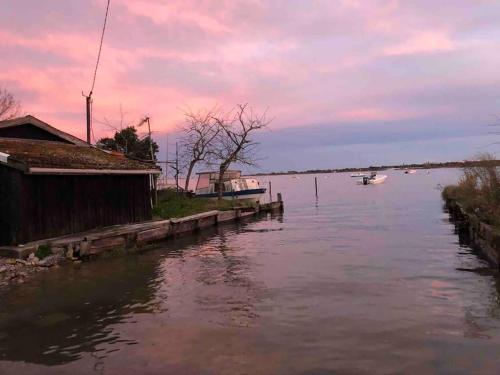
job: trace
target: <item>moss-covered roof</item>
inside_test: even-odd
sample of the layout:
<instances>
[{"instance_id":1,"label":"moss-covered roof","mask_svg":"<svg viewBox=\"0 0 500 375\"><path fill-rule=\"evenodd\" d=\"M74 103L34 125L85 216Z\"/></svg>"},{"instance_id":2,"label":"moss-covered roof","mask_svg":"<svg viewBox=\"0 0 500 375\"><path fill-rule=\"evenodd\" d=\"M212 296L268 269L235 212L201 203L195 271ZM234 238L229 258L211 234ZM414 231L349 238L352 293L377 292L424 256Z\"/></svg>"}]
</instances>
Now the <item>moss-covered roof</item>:
<instances>
[{"instance_id":1,"label":"moss-covered roof","mask_svg":"<svg viewBox=\"0 0 500 375\"><path fill-rule=\"evenodd\" d=\"M160 169L154 164L130 159L124 156L104 151L95 147L81 146L57 142L7 138L0 138L0 152L4 153L9 155L9 159L22 164L27 168L37 168L87 170L143 170Z\"/></svg>"}]
</instances>

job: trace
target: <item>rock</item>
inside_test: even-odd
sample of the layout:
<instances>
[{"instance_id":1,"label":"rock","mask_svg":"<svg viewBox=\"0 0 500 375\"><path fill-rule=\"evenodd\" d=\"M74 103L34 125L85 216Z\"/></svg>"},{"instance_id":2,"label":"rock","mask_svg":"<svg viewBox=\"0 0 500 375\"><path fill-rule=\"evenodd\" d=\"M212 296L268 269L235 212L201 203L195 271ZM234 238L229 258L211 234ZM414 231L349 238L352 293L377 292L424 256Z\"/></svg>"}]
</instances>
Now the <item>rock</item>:
<instances>
[{"instance_id":1,"label":"rock","mask_svg":"<svg viewBox=\"0 0 500 375\"><path fill-rule=\"evenodd\" d=\"M34 266L38 266L40 259L33 253L32 253L28 256L27 263L29 265Z\"/></svg>"},{"instance_id":2,"label":"rock","mask_svg":"<svg viewBox=\"0 0 500 375\"><path fill-rule=\"evenodd\" d=\"M8 268L4 266L0 266L0 274L7 271L8 269Z\"/></svg>"},{"instance_id":3,"label":"rock","mask_svg":"<svg viewBox=\"0 0 500 375\"><path fill-rule=\"evenodd\" d=\"M22 259L16 259L16 263L20 264L27 265L27 261L26 261Z\"/></svg>"},{"instance_id":4,"label":"rock","mask_svg":"<svg viewBox=\"0 0 500 375\"><path fill-rule=\"evenodd\" d=\"M44 267L51 267L57 265L58 261L58 256L56 255L52 255L43 259L39 262L39 266Z\"/></svg>"},{"instance_id":5,"label":"rock","mask_svg":"<svg viewBox=\"0 0 500 375\"><path fill-rule=\"evenodd\" d=\"M56 255L60 256L64 256L65 252L64 248L62 247L54 247L51 249L53 254Z\"/></svg>"}]
</instances>

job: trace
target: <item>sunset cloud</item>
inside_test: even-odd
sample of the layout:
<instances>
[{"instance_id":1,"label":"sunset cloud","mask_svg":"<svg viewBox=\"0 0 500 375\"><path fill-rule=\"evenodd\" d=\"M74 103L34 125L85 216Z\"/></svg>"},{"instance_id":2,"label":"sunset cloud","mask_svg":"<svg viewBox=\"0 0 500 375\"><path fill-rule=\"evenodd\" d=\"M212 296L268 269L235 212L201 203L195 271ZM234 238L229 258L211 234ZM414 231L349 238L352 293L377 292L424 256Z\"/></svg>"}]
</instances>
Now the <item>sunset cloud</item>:
<instances>
[{"instance_id":1,"label":"sunset cloud","mask_svg":"<svg viewBox=\"0 0 500 375\"><path fill-rule=\"evenodd\" d=\"M496 71L500 63L500 52L497 47L500 4L492 1L409 1L387 0L362 1L248 0L198 1L112 0L94 98L94 115L95 119L116 118L121 104L132 122L148 113L152 118L157 134L173 130L182 119L181 108L219 105L230 107L239 102L247 102L260 109L268 108L275 119L272 126L276 130L294 127L305 129L312 124L326 124L334 130L338 123L389 122L444 116L451 119L476 118L470 127L498 110ZM81 91L88 92L95 62L106 2L102 0L61 2L50 0L5 0L0 5L0 41L5 52L0 64L0 82L21 99L25 110L81 137L84 133L84 101ZM95 123L95 137L108 134L110 130ZM483 96L470 98L470 87Z\"/></svg>"},{"instance_id":2,"label":"sunset cloud","mask_svg":"<svg viewBox=\"0 0 500 375\"><path fill-rule=\"evenodd\" d=\"M446 51L450 51L454 49L454 44L445 33L435 32L421 32L394 46L390 46L384 50L385 54L390 55L409 55L421 53L426 53Z\"/></svg>"}]
</instances>

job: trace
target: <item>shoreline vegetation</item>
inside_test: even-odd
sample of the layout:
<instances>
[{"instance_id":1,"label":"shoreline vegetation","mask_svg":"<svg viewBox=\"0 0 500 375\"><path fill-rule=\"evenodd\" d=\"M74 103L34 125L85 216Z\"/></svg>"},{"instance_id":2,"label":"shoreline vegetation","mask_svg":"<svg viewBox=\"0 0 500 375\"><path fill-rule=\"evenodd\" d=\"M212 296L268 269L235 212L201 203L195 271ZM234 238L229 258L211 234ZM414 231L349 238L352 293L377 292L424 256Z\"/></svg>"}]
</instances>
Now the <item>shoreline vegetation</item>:
<instances>
[{"instance_id":1,"label":"shoreline vegetation","mask_svg":"<svg viewBox=\"0 0 500 375\"><path fill-rule=\"evenodd\" d=\"M498 161L490 157L487 153L474 163L464 167L464 173L456 185L449 185L444 188L442 194L443 199L448 200L452 200L458 203L466 213L474 214L481 221L500 230L500 173L497 167L500 165Z\"/></svg>"},{"instance_id":2,"label":"shoreline vegetation","mask_svg":"<svg viewBox=\"0 0 500 375\"><path fill-rule=\"evenodd\" d=\"M153 220L169 219L174 218L181 218L187 216L198 214L214 210L225 211L236 209L255 208L257 204L251 200L220 200L208 198L196 198L190 195L184 194L180 192L178 193L173 189L158 190L158 201L153 210Z\"/></svg>"},{"instance_id":3,"label":"shoreline vegetation","mask_svg":"<svg viewBox=\"0 0 500 375\"><path fill-rule=\"evenodd\" d=\"M442 197L445 201L451 218L459 232L466 232L471 243L476 248L497 268L500 264L500 174L497 161L487 154L482 156L476 165L464 167L464 172L457 184L446 186L442 192Z\"/></svg>"},{"instance_id":4,"label":"shoreline vegetation","mask_svg":"<svg viewBox=\"0 0 500 375\"><path fill-rule=\"evenodd\" d=\"M371 166L362 168L347 168L325 169L316 169L301 171L294 170L273 172L252 174L252 176L263 176L284 175L307 174L330 173L356 172L369 171L381 171L391 169L398 169L402 170L407 169L427 169L450 168L464 168L481 166L484 162L484 160L463 160L465 161L445 162L440 163L436 162L432 162L408 164L394 165ZM495 166L500 166L500 160L490 159L489 163Z\"/></svg>"}]
</instances>

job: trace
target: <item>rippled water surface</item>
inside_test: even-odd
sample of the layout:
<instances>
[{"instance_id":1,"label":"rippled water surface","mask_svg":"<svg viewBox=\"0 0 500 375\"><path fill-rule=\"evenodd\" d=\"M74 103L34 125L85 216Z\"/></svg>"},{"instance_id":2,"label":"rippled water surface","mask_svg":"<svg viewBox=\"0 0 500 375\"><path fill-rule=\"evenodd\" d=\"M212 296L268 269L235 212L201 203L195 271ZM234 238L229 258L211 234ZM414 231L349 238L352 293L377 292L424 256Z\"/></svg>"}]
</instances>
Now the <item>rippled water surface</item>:
<instances>
[{"instance_id":1,"label":"rippled water surface","mask_svg":"<svg viewBox=\"0 0 500 375\"><path fill-rule=\"evenodd\" d=\"M410 175L390 170L387 183L376 186L357 186L348 174L317 175L320 199L314 197L314 175L267 177L261 180L272 180L273 192L283 192L286 213L236 225L228 225L166 243L151 251L67 267L40 274L28 282L0 293L0 373L27 374L51 373L160 374L382 374L391 373L470 374L495 374L500 370L500 281L497 274L460 240L442 207L438 185L456 181L459 170L434 170Z\"/></svg>"}]
</instances>

